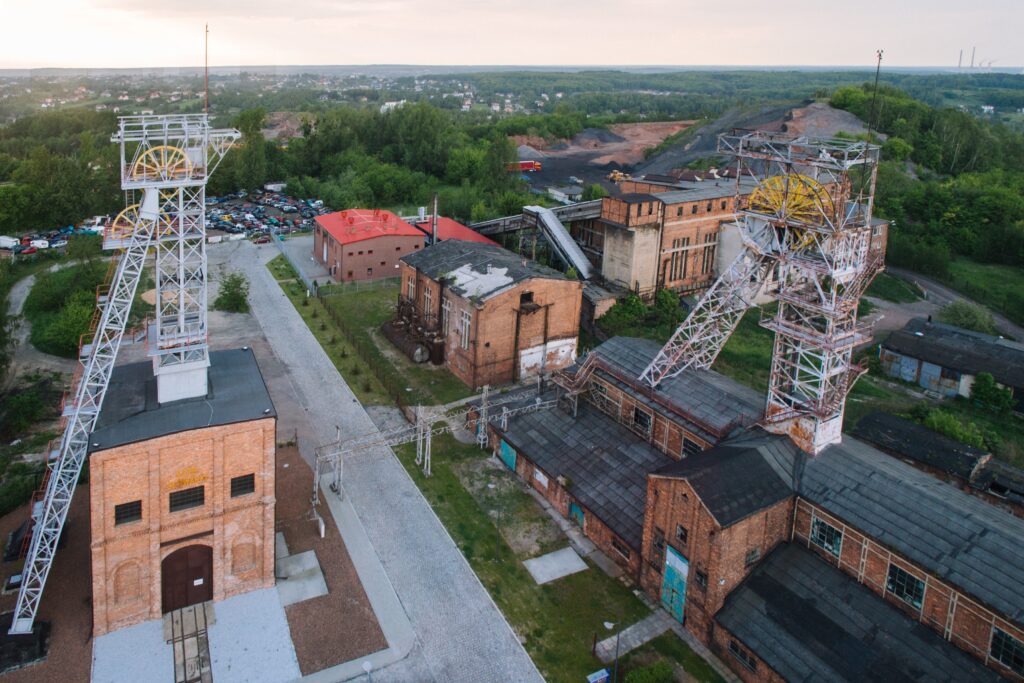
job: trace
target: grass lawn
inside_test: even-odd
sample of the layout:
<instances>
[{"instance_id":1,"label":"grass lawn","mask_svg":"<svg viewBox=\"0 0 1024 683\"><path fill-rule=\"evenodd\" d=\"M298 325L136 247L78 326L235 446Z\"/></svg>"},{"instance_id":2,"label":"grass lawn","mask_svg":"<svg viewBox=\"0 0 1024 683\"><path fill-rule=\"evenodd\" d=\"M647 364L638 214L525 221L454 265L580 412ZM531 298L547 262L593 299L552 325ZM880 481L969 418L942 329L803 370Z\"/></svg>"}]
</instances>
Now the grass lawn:
<instances>
[{"instance_id":1,"label":"grass lawn","mask_svg":"<svg viewBox=\"0 0 1024 683\"><path fill-rule=\"evenodd\" d=\"M763 392L767 390L770 372L773 343L773 333L763 328L758 324L761 317L761 309L752 307L744 315L739 324L721 351L713 366L714 370L741 383Z\"/></svg>"},{"instance_id":2,"label":"grass lawn","mask_svg":"<svg viewBox=\"0 0 1024 683\"><path fill-rule=\"evenodd\" d=\"M371 373L350 344L333 323L322 305L316 297L307 297L305 286L300 282L293 280L279 282L279 284L333 363L362 404L367 405L388 405L394 403L379 381ZM281 258L280 255L268 265Z\"/></svg>"},{"instance_id":3,"label":"grass lawn","mask_svg":"<svg viewBox=\"0 0 1024 683\"><path fill-rule=\"evenodd\" d=\"M298 275L290 263L284 256L280 254L267 263L267 267L278 282L298 279Z\"/></svg>"},{"instance_id":4,"label":"grass lawn","mask_svg":"<svg viewBox=\"0 0 1024 683\"><path fill-rule=\"evenodd\" d=\"M1002 313L1008 318L1018 324L1024 324L1024 270L1009 266L976 263L967 259L957 258L949 263L950 277L944 282L974 300Z\"/></svg>"},{"instance_id":5,"label":"grass lawn","mask_svg":"<svg viewBox=\"0 0 1024 683\"><path fill-rule=\"evenodd\" d=\"M394 309L400 287L396 284L373 289L355 289L328 296L323 301L346 321L352 334L362 341L361 347L370 357L363 359L370 364L381 365L391 369L397 381L407 384L409 389L406 403L430 405L443 404L473 395L473 391L445 368L427 363L416 365L386 339L380 331L380 326L394 315Z\"/></svg>"},{"instance_id":6,"label":"grass lawn","mask_svg":"<svg viewBox=\"0 0 1024 683\"><path fill-rule=\"evenodd\" d=\"M911 303L922 298L920 289L915 285L902 279L881 272L874 280L866 291L866 296L877 298L896 303Z\"/></svg>"},{"instance_id":7,"label":"grass lawn","mask_svg":"<svg viewBox=\"0 0 1024 683\"><path fill-rule=\"evenodd\" d=\"M619 679L623 680L628 673L637 668L649 666L659 660L665 660L682 667L692 677L700 681L719 682L724 681L713 668L674 634L670 632L662 635L621 658L619 664Z\"/></svg>"},{"instance_id":8,"label":"grass lawn","mask_svg":"<svg viewBox=\"0 0 1024 683\"><path fill-rule=\"evenodd\" d=\"M500 467L490 468L484 475L496 488L463 483L469 467L480 473L479 464L491 456L474 445L461 444L448 434L433 441L432 477L426 478L414 463L415 447L407 444L395 451L517 634L547 681L574 683L585 680L586 675L601 668L601 664L591 653L595 638L606 638L605 620L630 625L650 614L648 608L626 587L592 565L589 569L538 587L522 564L522 560L567 544L563 539L548 539L541 547L515 551L512 546L523 546L520 530L531 525L551 525L547 515L521 487L516 475ZM704 675L698 659L681 640L678 646L664 656L677 657L698 680L714 680Z\"/></svg>"}]
</instances>

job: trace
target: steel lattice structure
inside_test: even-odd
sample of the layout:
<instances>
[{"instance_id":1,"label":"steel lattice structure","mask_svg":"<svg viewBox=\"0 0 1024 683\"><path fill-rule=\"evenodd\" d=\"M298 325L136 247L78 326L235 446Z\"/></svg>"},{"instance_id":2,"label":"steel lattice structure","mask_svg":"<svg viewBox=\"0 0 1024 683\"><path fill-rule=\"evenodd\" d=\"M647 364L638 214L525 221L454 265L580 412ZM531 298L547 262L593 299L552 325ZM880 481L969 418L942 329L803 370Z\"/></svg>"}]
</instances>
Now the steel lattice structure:
<instances>
[{"instance_id":1,"label":"steel lattice structure","mask_svg":"<svg viewBox=\"0 0 1024 683\"><path fill-rule=\"evenodd\" d=\"M210 130L206 115L124 117L111 141L120 143L122 188L126 191L128 205L104 234L104 246L120 250L109 293L97 301L102 309L93 339L82 346L83 369L65 399L63 413L65 423L59 451L50 462L42 501L32 511L31 539L10 631L11 635L31 632L93 431L101 409L149 249L156 243L158 250L158 284L161 253L174 255L163 257L174 265L164 277L159 314L171 312L157 328L159 347L166 355L185 360L196 348L183 330L190 331L200 324L202 333L201 358L206 359L205 332L205 216L204 197L207 178L240 133L234 130ZM202 302L203 311L195 309L196 302ZM163 306L163 294L172 305Z\"/></svg>"},{"instance_id":2,"label":"steel lattice structure","mask_svg":"<svg viewBox=\"0 0 1024 683\"><path fill-rule=\"evenodd\" d=\"M759 184L739 217L744 248L640 377L652 387L687 368L709 368L744 313L774 273L777 278L777 311L760 324L776 333L765 416L767 428L790 434L803 449L815 453L840 439L845 396L864 369L851 364L853 347L869 338L867 328L856 320L860 296L881 267L881 258L870 255L871 221L879 147L858 141L795 138L759 132L722 134L717 149L736 158L737 181L752 176Z\"/></svg>"}]
</instances>

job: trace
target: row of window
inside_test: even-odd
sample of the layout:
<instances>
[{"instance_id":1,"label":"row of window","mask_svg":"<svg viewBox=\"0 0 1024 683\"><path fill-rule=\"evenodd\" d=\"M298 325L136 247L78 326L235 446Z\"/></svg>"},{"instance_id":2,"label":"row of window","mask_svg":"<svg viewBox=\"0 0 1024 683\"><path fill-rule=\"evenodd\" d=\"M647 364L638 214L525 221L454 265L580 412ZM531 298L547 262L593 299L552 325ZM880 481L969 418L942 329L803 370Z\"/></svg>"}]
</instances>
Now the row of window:
<instances>
[{"instance_id":1,"label":"row of window","mask_svg":"<svg viewBox=\"0 0 1024 683\"><path fill-rule=\"evenodd\" d=\"M925 590L925 582L897 565L890 563L886 580L886 591L918 610L922 609ZM1024 676L1024 643L998 628L994 626L990 647L990 656L1017 673ZM843 535L842 531L812 514L810 537L810 542L838 559L841 553Z\"/></svg>"},{"instance_id":2,"label":"row of window","mask_svg":"<svg viewBox=\"0 0 1024 683\"><path fill-rule=\"evenodd\" d=\"M677 217L683 216L684 210L684 206L679 206L677 209ZM709 201L706 205L706 211L710 213L713 209L713 202ZM691 207L691 214L696 214L698 211L698 206L695 202ZM723 199L720 203L721 210L725 210L727 206L727 201Z\"/></svg>"},{"instance_id":3,"label":"row of window","mask_svg":"<svg viewBox=\"0 0 1024 683\"><path fill-rule=\"evenodd\" d=\"M360 250L361 251L355 252L351 251L347 252L347 256L351 257L357 254L360 255L364 255L364 251ZM366 255L371 255L375 252L371 249L372 250L366 250ZM401 247L396 247L395 250L397 252L401 251ZM414 245L414 249L418 249L419 247L418 245Z\"/></svg>"},{"instance_id":4,"label":"row of window","mask_svg":"<svg viewBox=\"0 0 1024 683\"><path fill-rule=\"evenodd\" d=\"M205 502L205 486L198 486L171 492L169 496L169 511L172 513L203 506ZM134 500L126 503L115 505L114 512L115 526L142 520L142 500ZM253 473L240 476L230 479L230 496L234 498L255 493L255 477Z\"/></svg>"},{"instance_id":5,"label":"row of window","mask_svg":"<svg viewBox=\"0 0 1024 683\"><path fill-rule=\"evenodd\" d=\"M459 337L459 345L461 349L468 350L469 346L472 313L468 310L462 310L459 317L457 329ZM441 303L441 311L440 326L442 334L447 335L450 328L450 321L451 303L449 299L443 299ZM416 285L414 277L408 277L407 282L407 298L415 303L416 295ZM427 288L423 294L423 310L428 312L432 310L433 305L431 289ZM532 294L529 295L532 301Z\"/></svg>"}]
</instances>

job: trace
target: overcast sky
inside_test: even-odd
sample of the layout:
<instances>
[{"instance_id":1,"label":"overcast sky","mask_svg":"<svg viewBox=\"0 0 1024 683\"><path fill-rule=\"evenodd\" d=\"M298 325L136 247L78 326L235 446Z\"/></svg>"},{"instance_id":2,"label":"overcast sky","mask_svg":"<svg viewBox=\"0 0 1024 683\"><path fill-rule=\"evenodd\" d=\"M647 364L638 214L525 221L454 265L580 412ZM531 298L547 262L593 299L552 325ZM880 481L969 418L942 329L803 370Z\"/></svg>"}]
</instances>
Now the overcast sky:
<instances>
[{"instance_id":1,"label":"overcast sky","mask_svg":"<svg viewBox=\"0 0 1024 683\"><path fill-rule=\"evenodd\" d=\"M962 47L966 65L975 44L979 63L994 60L995 66L1024 66L1024 0L860 0L856 3L821 0L340 0L0 0L0 68L198 66L203 62L203 23L210 22L210 65L378 64L561 65L871 65L876 48L885 48L885 64L904 66L955 66Z\"/></svg>"}]
</instances>

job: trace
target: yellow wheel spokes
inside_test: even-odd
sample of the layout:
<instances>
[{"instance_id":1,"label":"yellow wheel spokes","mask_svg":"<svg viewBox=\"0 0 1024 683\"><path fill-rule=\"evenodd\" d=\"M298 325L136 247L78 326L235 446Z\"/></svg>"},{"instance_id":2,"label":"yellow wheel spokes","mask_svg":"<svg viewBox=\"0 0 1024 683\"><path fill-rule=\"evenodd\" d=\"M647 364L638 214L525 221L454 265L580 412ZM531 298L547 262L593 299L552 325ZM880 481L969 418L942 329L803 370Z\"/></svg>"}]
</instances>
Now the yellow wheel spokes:
<instances>
[{"instance_id":1,"label":"yellow wheel spokes","mask_svg":"<svg viewBox=\"0 0 1024 683\"><path fill-rule=\"evenodd\" d=\"M180 148L166 145L151 147L138 158L132 168L131 176L132 180L171 180L187 178L190 171L191 165L185 151Z\"/></svg>"},{"instance_id":2,"label":"yellow wheel spokes","mask_svg":"<svg viewBox=\"0 0 1024 683\"><path fill-rule=\"evenodd\" d=\"M139 204L134 204L128 206L117 215L108 230L107 239L124 239L129 237L134 231L139 218L138 214Z\"/></svg>"},{"instance_id":3,"label":"yellow wheel spokes","mask_svg":"<svg viewBox=\"0 0 1024 683\"><path fill-rule=\"evenodd\" d=\"M783 221L801 223L812 225L822 225L833 212L832 198L824 187L814 179L802 174L775 175L764 181L752 194L749 205L752 211L769 215ZM793 246L800 248L807 246L813 242L814 238L812 232L790 227L793 237Z\"/></svg>"}]
</instances>

